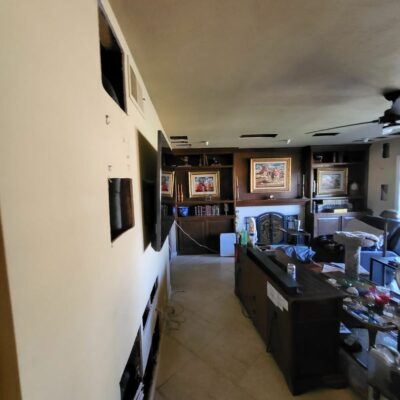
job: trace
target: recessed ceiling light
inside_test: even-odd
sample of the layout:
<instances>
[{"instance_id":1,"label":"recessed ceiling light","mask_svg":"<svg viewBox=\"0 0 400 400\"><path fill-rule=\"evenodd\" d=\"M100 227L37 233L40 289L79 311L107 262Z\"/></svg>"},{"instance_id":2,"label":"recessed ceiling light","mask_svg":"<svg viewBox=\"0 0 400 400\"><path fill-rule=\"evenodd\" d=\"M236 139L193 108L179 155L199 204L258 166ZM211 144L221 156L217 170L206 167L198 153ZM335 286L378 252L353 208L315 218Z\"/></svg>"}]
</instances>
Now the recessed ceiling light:
<instances>
[{"instance_id":1,"label":"recessed ceiling light","mask_svg":"<svg viewBox=\"0 0 400 400\"><path fill-rule=\"evenodd\" d=\"M277 134L244 134L239 137L241 138L273 138L277 136Z\"/></svg>"},{"instance_id":2,"label":"recessed ceiling light","mask_svg":"<svg viewBox=\"0 0 400 400\"><path fill-rule=\"evenodd\" d=\"M319 136L323 137L321 136L335 136L339 134L341 132L322 132L320 133L316 133L311 136L313 136L317 137Z\"/></svg>"},{"instance_id":3,"label":"recessed ceiling light","mask_svg":"<svg viewBox=\"0 0 400 400\"><path fill-rule=\"evenodd\" d=\"M171 141L178 140L188 140L188 136L170 136Z\"/></svg>"}]
</instances>

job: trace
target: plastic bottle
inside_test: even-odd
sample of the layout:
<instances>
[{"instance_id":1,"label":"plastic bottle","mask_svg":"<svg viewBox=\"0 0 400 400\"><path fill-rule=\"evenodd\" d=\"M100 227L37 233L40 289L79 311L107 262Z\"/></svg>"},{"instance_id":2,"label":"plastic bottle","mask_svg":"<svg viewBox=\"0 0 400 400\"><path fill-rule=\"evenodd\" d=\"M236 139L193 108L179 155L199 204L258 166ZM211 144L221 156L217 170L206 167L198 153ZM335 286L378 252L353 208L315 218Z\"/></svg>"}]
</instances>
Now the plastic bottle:
<instances>
[{"instance_id":1,"label":"plastic bottle","mask_svg":"<svg viewBox=\"0 0 400 400\"><path fill-rule=\"evenodd\" d=\"M243 246L247 246L247 232L244 228L241 232L241 245Z\"/></svg>"}]
</instances>

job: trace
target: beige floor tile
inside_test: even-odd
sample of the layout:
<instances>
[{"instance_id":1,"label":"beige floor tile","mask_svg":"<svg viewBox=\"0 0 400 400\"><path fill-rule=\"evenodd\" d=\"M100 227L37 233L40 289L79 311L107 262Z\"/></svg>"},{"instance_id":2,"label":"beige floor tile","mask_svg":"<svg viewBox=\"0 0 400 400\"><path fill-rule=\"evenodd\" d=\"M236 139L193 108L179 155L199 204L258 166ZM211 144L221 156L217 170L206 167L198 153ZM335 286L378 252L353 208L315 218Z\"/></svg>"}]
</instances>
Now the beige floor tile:
<instances>
[{"instance_id":1,"label":"beige floor tile","mask_svg":"<svg viewBox=\"0 0 400 400\"><path fill-rule=\"evenodd\" d=\"M179 400L204 400L208 399L217 400L252 400L251 396L233 383L214 370L207 364L199 359L192 359L180 371L175 374L163 385L158 389L161 394L168 399Z\"/></svg>"},{"instance_id":2,"label":"beige floor tile","mask_svg":"<svg viewBox=\"0 0 400 400\"><path fill-rule=\"evenodd\" d=\"M271 355L266 352L265 345L259 336L250 320L245 317L240 303L234 294L234 269L233 258L223 258L212 256L186 256L174 258L172 268L172 286L174 290L171 303L175 311L164 333L160 356L160 364L157 379L157 400L284 400L288 399L309 400L355 400L359 398L350 390L323 389L312 391L300 396L292 397L281 372Z\"/></svg>"},{"instance_id":3,"label":"beige floor tile","mask_svg":"<svg viewBox=\"0 0 400 400\"><path fill-rule=\"evenodd\" d=\"M169 400L163 396L160 392L156 390L154 395L153 400Z\"/></svg>"},{"instance_id":4,"label":"beige floor tile","mask_svg":"<svg viewBox=\"0 0 400 400\"><path fill-rule=\"evenodd\" d=\"M293 397L290 392L287 386L283 376L272 357L269 353L259 355L252 367L243 376L238 385L243 388L257 400L273 400L277 399L281 400L290 399Z\"/></svg>"},{"instance_id":5,"label":"beige floor tile","mask_svg":"<svg viewBox=\"0 0 400 400\"><path fill-rule=\"evenodd\" d=\"M227 352L220 348L216 342L210 342L212 343L197 354L198 358L199 358L212 368L218 371L220 374L229 379L233 382L238 382L248 370L248 365L237 359L231 356L231 354Z\"/></svg>"},{"instance_id":6,"label":"beige floor tile","mask_svg":"<svg viewBox=\"0 0 400 400\"><path fill-rule=\"evenodd\" d=\"M176 340L190 351L199 352L213 340L220 331L220 328L219 328L210 322L205 320L197 314L186 309L183 312L184 322L180 324L179 328L176 330L170 330L169 335Z\"/></svg>"},{"instance_id":7,"label":"beige floor tile","mask_svg":"<svg viewBox=\"0 0 400 400\"><path fill-rule=\"evenodd\" d=\"M194 357L194 355L173 338L168 335L163 335L161 344L160 349L159 364L157 374L157 387L164 383L186 363L186 362Z\"/></svg>"},{"instance_id":8,"label":"beige floor tile","mask_svg":"<svg viewBox=\"0 0 400 400\"><path fill-rule=\"evenodd\" d=\"M253 326L251 329L239 329L237 330L233 329L229 332L223 331L217 336L213 342L213 345L220 349L220 351L249 366L254 364L260 354L266 353L265 345Z\"/></svg>"}]
</instances>

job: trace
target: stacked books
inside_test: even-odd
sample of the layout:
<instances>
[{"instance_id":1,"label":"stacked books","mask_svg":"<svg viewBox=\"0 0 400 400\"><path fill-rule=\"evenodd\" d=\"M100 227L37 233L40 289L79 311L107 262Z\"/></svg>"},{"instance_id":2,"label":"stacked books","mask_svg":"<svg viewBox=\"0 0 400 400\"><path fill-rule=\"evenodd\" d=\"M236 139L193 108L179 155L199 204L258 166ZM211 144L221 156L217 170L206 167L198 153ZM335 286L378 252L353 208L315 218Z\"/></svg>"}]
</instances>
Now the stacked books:
<instances>
[{"instance_id":1,"label":"stacked books","mask_svg":"<svg viewBox=\"0 0 400 400\"><path fill-rule=\"evenodd\" d=\"M220 209L219 205L203 205L205 206L200 205L194 207L195 216L219 216L220 214Z\"/></svg>"},{"instance_id":2,"label":"stacked books","mask_svg":"<svg viewBox=\"0 0 400 400\"><path fill-rule=\"evenodd\" d=\"M319 213L322 212L331 212L338 213L351 211L353 209L353 205L350 203L345 199L341 199L337 200L328 199L326 200L322 200L322 202L320 203L315 202L315 212Z\"/></svg>"}]
</instances>

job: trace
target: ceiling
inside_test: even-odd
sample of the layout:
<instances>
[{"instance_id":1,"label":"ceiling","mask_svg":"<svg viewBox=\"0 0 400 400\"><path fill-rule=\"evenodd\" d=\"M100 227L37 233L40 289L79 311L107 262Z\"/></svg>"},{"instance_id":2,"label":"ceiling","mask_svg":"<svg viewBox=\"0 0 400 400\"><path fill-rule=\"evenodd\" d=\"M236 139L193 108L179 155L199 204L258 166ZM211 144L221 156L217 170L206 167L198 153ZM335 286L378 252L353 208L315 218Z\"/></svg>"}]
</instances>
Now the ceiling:
<instances>
[{"instance_id":1,"label":"ceiling","mask_svg":"<svg viewBox=\"0 0 400 400\"><path fill-rule=\"evenodd\" d=\"M209 147L285 147L287 139L291 139L290 146L314 144L350 143L354 140L381 136L381 127L376 124L337 130L340 134L334 137L312 137L304 132L332 126L374 120L392 105L381 96L380 91L386 87L400 87L400 1L396 0L168 0L109 0L123 31L167 135L187 135L194 147L205 147L200 141L209 141ZM254 134L277 133L277 138L239 139L240 134Z\"/></svg>"}]
</instances>

